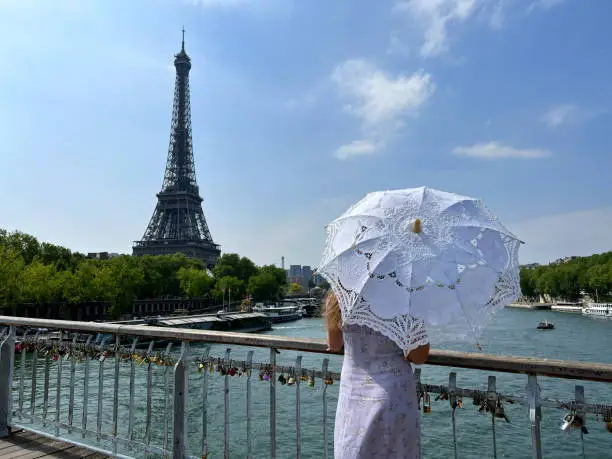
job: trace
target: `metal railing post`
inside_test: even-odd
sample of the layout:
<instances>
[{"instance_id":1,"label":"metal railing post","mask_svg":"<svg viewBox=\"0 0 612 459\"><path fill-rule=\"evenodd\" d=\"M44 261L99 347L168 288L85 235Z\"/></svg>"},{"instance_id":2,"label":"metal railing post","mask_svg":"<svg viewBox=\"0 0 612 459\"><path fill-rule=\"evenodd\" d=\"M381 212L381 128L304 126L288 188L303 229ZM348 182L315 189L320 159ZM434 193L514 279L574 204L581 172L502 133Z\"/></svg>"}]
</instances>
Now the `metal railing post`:
<instances>
[{"instance_id":1,"label":"metal railing post","mask_svg":"<svg viewBox=\"0 0 612 459\"><path fill-rule=\"evenodd\" d=\"M252 366L252 362L254 351L248 351L245 366L245 370L247 375L246 390L246 425L247 459L252 459L252 428L251 424L252 420L252 391L251 384Z\"/></svg>"},{"instance_id":2,"label":"metal railing post","mask_svg":"<svg viewBox=\"0 0 612 459\"><path fill-rule=\"evenodd\" d=\"M488 376L488 385L486 397L488 405L491 411L492 432L493 448L493 455L494 459L498 458L497 457L496 437L495 420L495 409L498 396L496 386L496 376Z\"/></svg>"},{"instance_id":3,"label":"metal railing post","mask_svg":"<svg viewBox=\"0 0 612 459\"><path fill-rule=\"evenodd\" d=\"M186 410L188 398L188 351L189 347L188 342L183 341L181 345L181 354L174 367L173 420L173 450L172 457L175 459L183 459L187 457L187 444L186 440L187 426Z\"/></svg>"},{"instance_id":4,"label":"metal railing post","mask_svg":"<svg viewBox=\"0 0 612 459\"><path fill-rule=\"evenodd\" d=\"M63 355L59 355L59 357L57 360L56 390L55 411L55 436L59 438L60 430L61 399L62 379L62 367ZM58 349L61 350L63 342L63 333L60 329L58 340Z\"/></svg>"},{"instance_id":5,"label":"metal railing post","mask_svg":"<svg viewBox=\"0 0 612 459\"><path fill-rule=\"evenodd\" d=\"M322 415L324 438L324 455L325 459L329 458L329 449L328 445L329 441L328 437L327 414L327 399L326 395L327 387L326 381L328 377L328 372L329 358L323 359L322 368L323 390L322 397L323 411ZM314 380L314 374L313 377Z\"/></svg>"},{"instance_id":6,"label":"metal railing post","mask_svg":"<svg viewBox=\"0 0 612 459\"><path fill-rule=\"evenodd\" d=\"M128 433L128 439L133 442L134 438L134 434L133 430L134 426L135 406L135 374L136 364L134 359L132 357L130 364L129 391ZM138 341L138 338L134 338L129 352L133 355L135 352Z\"/></svg>"},{"instance_id":7,"label":"metal railing post","mask_svg":"<svg viewBox=\"0 0 612 459\"><path fill-rule=\"evenodd\" d=\"M276 356L279 351L275 348L271 347L270 350L270 386L269 390L270 394L270 459L276 459Z\"/></svg>"},{"instance_id":8,"label":"metal railing post","mask_svg":"<svg viewBox=\"0 0 612 459\"><path fill-rule=\"evenodd\" d=\"M9 331L0 345L0 438L8 436L10 432L12 397L12 378L15 344L15 326L10 326Z\"/></svg>"},{"instance_id":9,"label":"metal railing post","mask_svg":"<svg viewBox=\"0 0 612 459\"><path fill-rule=\"evenodd\" d=\"M208 384L209 362L208 362L210 347L206 347L203 352L201 358L201 364L203 365L202 372L203 373L201 381L202 409L202 441L201 443L202 457L208 457L208 431L207 433L208 415Z\"/></svg>"},{"instance_id":10,"label":"metal railing post","mask_svg":"<svg viewBox=\"0 0 612 459\"><path fill-rule=\"evenodd\" d=\"M224 446L224 459L230 459L230 452L229 429L230 425L229 420L229 404L230 406L229 397L230 388L229 377L230 379L229 372L231 350L229 347L226 351L224 362L224 366L226 367L224 379Z\"/></svg>"},{"instance_id":11,"label":"metal railing post","mask_svg":"<svg viewBox=\"0 0 612 459\"><path fill-rule=\"evenodd\" d=\"M294 376L296 387L296 459L300 459L301 455L301 439L300 435L301 425L301 412L300 385L300 380L302 373L302 360L303 358L300 354L296 359L295 368L295 372Z\"/></svg>"},{"instance_id":12,"label":"metal railing post","mask_svg":"<svg viewBox=\"0 0 612 459\"><path fill-rule=\"evenodd\" d=\"M120 342L120 336L115 334L115 356L114 365L115 363L114 372L113 395L112 426L112 449L113 455L117 454L118 443L117 439L118 435L119 400L120 374L121 351Z\"/></svg>"},{"instance_id":13,"label":"metal railing post","mask_svg":"<svg viewBox=\"0 0 612 459\"><path fill-rule=\"evenodd\" d=\"M456 410L458 406L457 403L457 396L456 392L457 388L456 379L456 372L451 372L449 375L449 402L451 406L452 410L451 418L452 422L453 444L454 455L454 459L458 459L457 450L456 424Z\"/></svg>"},{"instance_id":14,"label":"metal railing post","mask_svg":"<svg viewBox=\"0 0 612 459\"><path fill-rule=\"evenodd\" d=\"M536 374L529 374L526 389L527 399L529 406L529 419L531 427L532 449L532 457L535 459L542 459L541 434L540 422L542 418L540 400L540 388L538 383Z\"/></svg>"}]
</instances>

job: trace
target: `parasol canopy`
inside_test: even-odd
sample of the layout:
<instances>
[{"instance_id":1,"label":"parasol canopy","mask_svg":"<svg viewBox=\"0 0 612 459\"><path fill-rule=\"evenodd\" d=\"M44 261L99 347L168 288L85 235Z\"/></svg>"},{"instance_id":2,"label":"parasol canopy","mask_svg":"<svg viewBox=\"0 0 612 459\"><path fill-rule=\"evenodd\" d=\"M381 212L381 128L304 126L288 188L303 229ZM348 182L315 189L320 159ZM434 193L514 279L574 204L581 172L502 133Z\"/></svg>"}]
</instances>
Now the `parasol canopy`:
<instances>
[{"instance_id":1,"label":"parasol canopy","mask_svg":"<svg viewBox=\"0 0 612 459\"><path fill-rule=\"evenodd\" d=\"M424 187L370 193L327 226L328 238L322 259L317 272L327 279L339 300L343 323L365 325L378 331L394 341L407 353L414 347L410 335L416 320L423 321L426 326L456 326L457 330L464 330L476 337L495 311L516 300L520 295L518 251L521 241L514 235L477 199Z\"/></svg>"}]
</instances>

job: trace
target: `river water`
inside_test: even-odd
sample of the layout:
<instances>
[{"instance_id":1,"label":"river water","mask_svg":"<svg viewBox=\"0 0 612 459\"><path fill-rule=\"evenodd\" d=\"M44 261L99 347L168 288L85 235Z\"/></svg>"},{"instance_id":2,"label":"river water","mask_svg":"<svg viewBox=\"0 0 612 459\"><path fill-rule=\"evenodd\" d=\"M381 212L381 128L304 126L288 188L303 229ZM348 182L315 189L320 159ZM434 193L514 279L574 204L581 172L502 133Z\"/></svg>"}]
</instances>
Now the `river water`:
<instances>
[{"instance_id":1,"label":"river water","mask_svg":"<svg viewBox=\"0 0 612 459\"><path fill-rule=\"evenodd\" d=\"M612 363L612 320L584 317L578 314L523 310L507 308L496 315L485 331L481 343L486 353ZM302 382L300 392L300 445L302 458L323 458L326 424L328 453L333 457L333 424L339 384L324 386L319 378L312 389ZM587 422L589 433L582 442L578 431L562 432L560 426L564 411L543 408L542 435L544 458L582 457L583 447L587 458L612 458L612 435L606 431L603 422L591 416ZM480 414L470 400L465 400L464 408L457 411L456 422L457 440L460 458L494 457L491 416ZM531 458L531 444L527 408L516 404L504 406L511 422L496 421L495 426L497 457ZM453 458L451 410L448 402L436 401L432 400L432 413L421 414L423 458ZM296 456L296 388L277 383L277 458L292 458ZM253 457L270 458L269 414L269 383L260 381L257 372L252 373L252 431ZM224 423L224 378L209 372L207 396L207 437L209 458L223 457ZM229 377L229 419L230 457L243 458L246 453L246 377ZM573 400L575 383L584 385L586 401L590 403L612 403L612 385L606 384L541 378L542 397L567 401ZM189 376L189 454L200 458L202 450L202 374L194 363ZM458 387L485 390L489 374L497 375L497 390L506 395L523 396L527 376L456 369ZM154 367L153 445L164 445L164 372L169 367ZM267 333L292 337L324 338L325 332L322 319L305 319L277 326ZM136 371L136 409L134 432L135 438L142 439L144 435L146 400L146 364ZM127 434L130 365L121 363L118 431L124 438ZM106 363L103 387L103 407L102 432L110 432L111 427L114 361L110 358ZM93 362L89 378L89 411L88 430L96 429L98 378L97 362ZM447 385L450 368L423 365L422 382ZM74 423L80 427L82 416L83 364L77 364L76 373ZM69 365L64 363L61 381L61 420L65 423L69 390ZM320 370L324 355L303 354L302 368ZM472 344L441 342L432 336L434 347L457 350L474 351ZM53 420L56 368L51 369L48 417ZM277 357L278 364L293 366L298 353L283 350ZM38 360L39 371L36 410L40 415L42 408L42 359ZM535 329L538 322L545 319L555 323L556 330L540 331ZM253 362L268 362L269 350L256 349ZM244 360L247 348L233 347L231 359ZM339 356L330 356L330 370L339 371L343 359ZM210 354L221 358L227 349L223 346L213 345ZM25 389L24 411L29 412L29 388ZM191 350L197 356L204 350L204 345L192 345ZM325 403L328 407L324 422L323 412ZM171 443L171 413L168 432ZM29 357L26 374L31 370ZM90 443L96 436L86 439Z\"/></svg>"}]
</instances>

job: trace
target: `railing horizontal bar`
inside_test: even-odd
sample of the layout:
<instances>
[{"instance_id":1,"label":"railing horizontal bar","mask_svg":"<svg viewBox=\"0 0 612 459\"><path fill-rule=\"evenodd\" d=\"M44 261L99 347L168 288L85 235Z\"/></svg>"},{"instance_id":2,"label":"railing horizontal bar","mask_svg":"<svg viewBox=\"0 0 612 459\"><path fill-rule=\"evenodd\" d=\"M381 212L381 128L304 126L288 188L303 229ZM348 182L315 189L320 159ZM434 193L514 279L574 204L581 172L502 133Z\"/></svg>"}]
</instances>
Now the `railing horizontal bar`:
<instances>
[{"instance_id":1,"label":"railing horizontal bar","mask_svg":"<svg viewBox=\"0 0 612 459\"><path fill-rule=\"evenodd\" d=\"M455 351L439 350L431 350L426 364L431 365L446 366L509 373L532 374L558 378L607 382L612 382L612 364L598 363L585 363L573 361L524 357L485 354L481 353L467 353Z\"/></svg>"},{"instance_id":2,"label":"railing horizontal bar","mask_svg":"<svg viewBox=\"0 0 612 459\"><path fill-rule=\"evenodd\" d=\"M280 349L328 354L326 342L321 339L292 338L283 336L259 335L245 333L221 332L136 325L135 326L104 323L69 321L0 316L0 324L104 333L128 336L141 336L153 338L164 338L179 341L194 341ZM441 350L431 350L426 364L444 366L510 373L534 374L559 378L608 382L612 382L612 364L596 363L586 363L558 360L508 356L498 356L480 353L469 353Z\"/></svg>"}]
</instances>

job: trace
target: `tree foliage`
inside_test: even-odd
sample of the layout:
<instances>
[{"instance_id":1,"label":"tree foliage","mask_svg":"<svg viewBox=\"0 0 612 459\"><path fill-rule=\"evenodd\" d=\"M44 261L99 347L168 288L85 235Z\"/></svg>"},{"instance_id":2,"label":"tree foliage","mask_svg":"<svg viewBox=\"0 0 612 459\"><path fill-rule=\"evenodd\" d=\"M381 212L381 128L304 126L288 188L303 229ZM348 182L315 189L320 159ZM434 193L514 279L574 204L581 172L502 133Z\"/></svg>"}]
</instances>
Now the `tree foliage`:
<instances>
[{"instance_id":1,"label":"tree foliage","mask_svg":"<svg viewBox=\"0 0 612 459\"><path fill-rule=\"evenodd\" d=\"M244 297L246 289L246 285L244 281L236 277L227 275L216 280L215 287L213 293L216 298L219 299L223 298L236 300Z\"/></svg>"},{"instance_id":2,"label":"tree foliage","mask_svg":"<svg viewBox=\"0 0 612 459\"><path fill-rule=\"evenodd\" d=\"M177 277L179 281L181 289L187 297L202 297L209 294L215 283L215 281L211 275L204 270L193 268L189 268L181 267L177 272Z\"/></svg>"},{"instance_id":3,"label":"tree foliage","mask_svg":"<svg viewBox=\"0 0 612 459\"><path fill-rule=\"evenodd\" d=\"M247 283L251 276L257 273L258 269L254 263L249 259L245 257L241 257L237 254L229 253L231 254L224 254L219 258L218 262L214 268L213 271L215 278L220 279L226 277L230 277L235 278L245 283Z\"/></svg>"},{"instance_id":4,"label":"tree foliage","mask_svg":"<svg viewBox=\"0 0 612 459\"><path fill-rule=\"evenodd\" d=\"M304 293L305 290L303 286L297 283L291 283L288 288L288 292L293 294Z\"/></svg>"},{"instance_id":5,"label":"tree foliage","mask_svg":"<svg viewBox=\"0 0 612 459\"><path fill-rule=\"evenodd\" d=\"M530 298L535 298L545 294L553 299L575 300L586 294L592 297L597 296L601 299L609 298L612 293L612 251L587 257L579 257L563 262L532 268L521 267L521 289L524 296Z\"/></svg>"},{"instance_id":6,"label":"tree foliage","mask_svg":"<svg viewBox=\"0 0 612 459\"><path fill-rule=\"evenodd\" d=\"M277 278L273 274L268 271L263 271L251 277L248 284L249 292L254 301L263 301L275 299L279 294L280 290Z\"/></svg>"},{"instance_id":7,"label":"tree foliage","mask_svg":"<svg viewBox=\"0 0 612 459\"><path fill-rule=\"evenodd\" d=\"M224 254L212 272L208 271L201 261L189 258L181 254L142 257L118 256L107 260L89 259L83 255L53 244L41 243L33 236L19 232L10 233L0 228L0 306L14 306L26 303L37 303L41 304L59 302L73 304L80 304L91 301L103 301L111 305L111 311L117 313L130 310L134 300L141 299L184 297L208 297L220 299L225 294L238 301L248 296L250 287L254 286L258 300L274 299L283 294L286 286L285 271L274 266L257 267L250 259L233 254Z\"/></svg>"}]
</instances>

